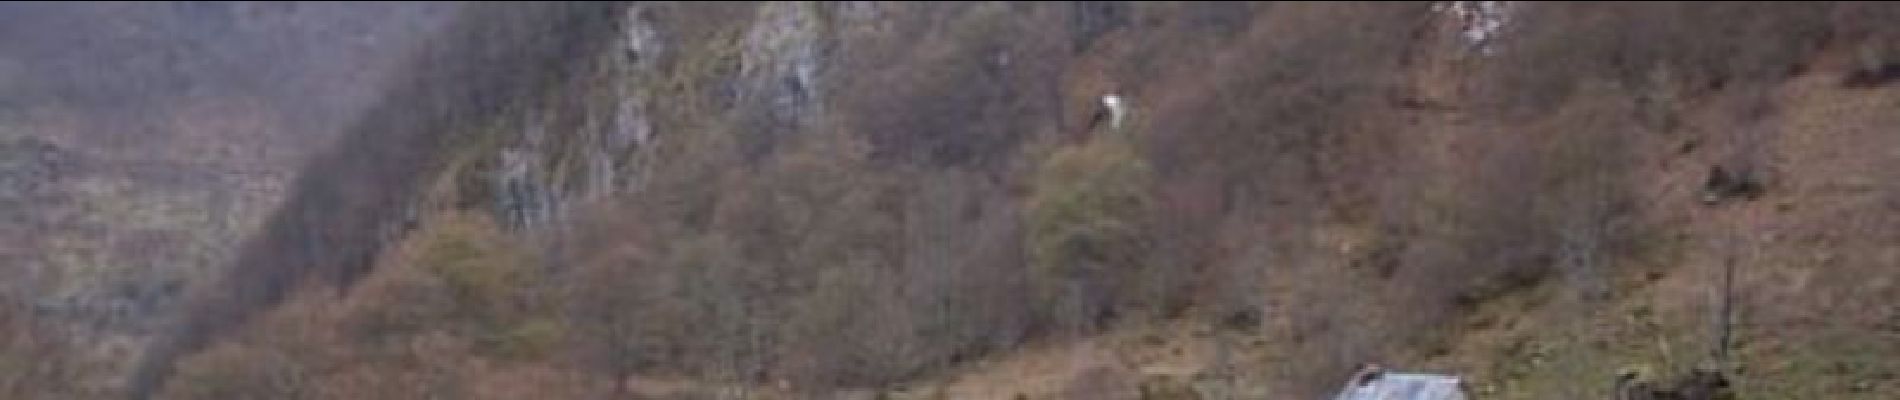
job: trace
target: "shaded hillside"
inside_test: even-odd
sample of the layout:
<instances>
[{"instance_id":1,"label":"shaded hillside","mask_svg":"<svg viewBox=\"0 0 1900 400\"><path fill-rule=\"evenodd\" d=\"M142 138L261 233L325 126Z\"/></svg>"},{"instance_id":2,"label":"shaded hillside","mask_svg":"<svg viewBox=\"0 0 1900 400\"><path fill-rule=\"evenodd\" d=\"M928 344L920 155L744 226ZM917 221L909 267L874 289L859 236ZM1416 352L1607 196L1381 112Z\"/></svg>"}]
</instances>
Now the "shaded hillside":
<instances>
[{"instance_id":1,"label":"shaded hillside","mask_svg":"<svg viewBox=\"0 0 1900 400\"><path fill-rule=\"evenodd\" d=\"M238 253L221 280L205 287L192 301L189 312L148 353L133 375L129 392L142 399L164 381L176 356L193 352L254 313L271 308L304 279L318 279L344 287L361 275L385 242L400 236L412 223L414 201L457 133L475 129L485 116L502 112L587 67L566 62L579 55L591 54L604 44L615 4L487 4L467 7L445 27L441 37L421 47L379 102L331 149L314 157L290 188L286 201Z\"/></svg>"},{"instance_id":2,"label":"shaded hillside","mask_svg":"<svg viewBox=\"0 0 1900 400\"><path fill-rule=\"evenodd\" d=\"M2 386L0 397L44 398L53 392L19 392L25 387L62 387L63 396L97 397L118 387L129 362L180 308L182 294L204 281L235 252L236 245L282 198L282 189L312 148L329 142L343 123L359 113L393 68L395 59L436 24L439 5L392 2L359 7L333 3L169 2L127 3L14 2L0 5L0 272L9 277L0 289L11 332L31 351L0 350L0 359L38 363L47 374Z\"/></svg>"}]
</instances>

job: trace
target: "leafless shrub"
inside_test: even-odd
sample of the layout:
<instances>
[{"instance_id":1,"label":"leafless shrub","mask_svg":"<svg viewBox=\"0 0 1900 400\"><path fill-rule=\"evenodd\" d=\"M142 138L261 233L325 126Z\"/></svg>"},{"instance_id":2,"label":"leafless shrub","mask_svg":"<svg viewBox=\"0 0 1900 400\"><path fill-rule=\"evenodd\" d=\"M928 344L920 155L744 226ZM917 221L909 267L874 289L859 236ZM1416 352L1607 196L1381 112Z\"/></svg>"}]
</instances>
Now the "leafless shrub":
<instances>
[{"instance_id":1,"label":"leafless shrub","mask_svg":"<svg viewBox=\"0 0 1900 400\"><path fill-rule=\"evenodd\" d=\"M1052 96L1067 55L1062 49L1060 10L1051 4L1012 6L997 4L961 4L953 5L895 5L912 9L897 14L937 20L903 27L904 31L854 41L840 57L841 69L854 72L841 76L836 99L844 128L868 138L875 158L949 166L995 168L1003 166L1018 144L1031 135L1052 127L1059 99Z\"/></svg>"},{"instance_id":2,"label":"leafless shrub","mask_svg":"<svg viewBox=\"0 0 1900 400\"><path fill-rule=\"evenodd\" d=\"M1416 140L1400 128L1390 100L1402 91L1409 51L1431 16L1425 3L1335 4L1274 4L1215 61L1211 72L1190 75L1174 85L1179 97L1156 98L1145 149L1156 171L1158 214L1156 258L1194 283L1195 301L1221 317L1256 318L1293 342L1303 364L1277 374L1288 381L1305 383L1291 389L1294 396L1319 396L1357 360L1382 353L1395 342L1376 327L1405 312L1383 314L1381 309L1411 309L1380 292L1359 292L1355 283L1373 279L1330 266L1311 238L1323 226L1366 218L1355 213L1387 179L1421 179L1415 170L1403 170L1390 147Z\"/></svg>"},{"instance_id":3,"label":"leafless shrub","mask_svg":"<svg viewBox=\"0 0 1900 400\"><path fill-rule=\"evenodd\" d=\"M314 398L316 391L309 373L296 357L267 348L254 348L239 346L224 346L197 358L194 365L179 377L180 381L160 397L182 399L210 399L219 398L242 399L299 399Z\"/></svg>"},{"instance_id":4,"label":"leafless shrub","mask_svg":"<svg viewBox=\"0 0 1900 400\"><path fill-rule=\"evenodd\" d=\"M1588 84L1612 84L1634 92L1647 89L1678 90L1688 94L1775 82L1802 70L1807 60L1829 37L1829 3L1803 3L1720 2L1716 3L1659 2L1651 3L1525 3L1501 38L1503 45L1495 60L1488 61L1495 81L1488 83L1486 102L1510 115L1532 115L1555 108Z\"/></svg>"}]
</instances>

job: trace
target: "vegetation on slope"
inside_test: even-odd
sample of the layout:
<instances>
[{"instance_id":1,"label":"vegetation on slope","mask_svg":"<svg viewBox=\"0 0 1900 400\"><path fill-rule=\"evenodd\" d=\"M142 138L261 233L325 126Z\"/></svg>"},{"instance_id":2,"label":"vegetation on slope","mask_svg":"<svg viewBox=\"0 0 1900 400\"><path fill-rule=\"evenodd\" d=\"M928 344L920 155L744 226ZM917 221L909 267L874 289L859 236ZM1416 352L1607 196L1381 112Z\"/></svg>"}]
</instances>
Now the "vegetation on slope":
<instances>
[{"instance_id":1,"label":"vegetation on slope","mask_svg":"<svg viewBox=\"0 0 1900 400\"><path fill-rule=\"evenodd\" d=\"M1742 248L1758 248L1740 288L1764 297L1745 304L1731 366L1747 396L1876 398L1894 389L1881 361L1848 353L1886 354L1880 304L1891 297L1894 278L1873 255L1808 267L1788 241L1887 231L1842 232L1807 218L1880 210L1871 205L1825 208L1830 201L1889 194L1892 188L1809 187L1788 178L1871 173L1888 156L1841 152L1886 143L1866 111L1837 111L1846 129L1802 125L1799 113L1895 98L1890 86L1848 93L1837 82L1864 65L1829 60L1843 48L1878 49L1895 39L1857 16L1885 9L1859 4L1527 4L1515 9L1492 57L1466 51L1453 22L1425 3L1085 4L916 4L792 7L657 6L655 13L697 23L668 28L680 46L659 70L659 143L639 188L573 210L575 223L550 230L508 230L468 190L398 191L389 198L424 197L420 229L395 250L343 247L377 267L339 299L283 284L270 289L296 298L206 352L185 358L169 397L516 397L518 387L546 388L540 397L618 393L810 398L929 382L1010 351L1131 325L1167 326L1175 318L1220 326L1201 337L1255 339L1201 368L1232 372L1229 385L1287 397L1322 397L1361 360L1466 372L1482 396L1504 398L1602 398L1616 368L1646 364L1665 375L1709 359L1708 276ZM724 92L750 61L733 46L774 13L810 11L822 25L826 67L809 123L777 124L762 98ZM1775 178L1759 201L1703 207L1694 190L1711 164L1750 165ZM1083 129L1096 97L1109 89L1133 99L1139 111L1127 137ZM1135 386L1125 366L1079 374L1073 389L1019 394L1093 398ZM474 162L402 175L364 187L411 187L485 172ZM548 102L500 114L547 112L571 91L494 91ZM361 233L392 215L383 210L325 224ZM1840 303L1855 307L1836 322L1801 317ZM1830 251L1881 254L1875 245L1838 238ZM610 86L613 74L577 73L578 81ZM1749 237L1728 247L1706 245L1727 234ZM1760 239L1750 229L1815 238Z\"/></svg>"}]
</instances>

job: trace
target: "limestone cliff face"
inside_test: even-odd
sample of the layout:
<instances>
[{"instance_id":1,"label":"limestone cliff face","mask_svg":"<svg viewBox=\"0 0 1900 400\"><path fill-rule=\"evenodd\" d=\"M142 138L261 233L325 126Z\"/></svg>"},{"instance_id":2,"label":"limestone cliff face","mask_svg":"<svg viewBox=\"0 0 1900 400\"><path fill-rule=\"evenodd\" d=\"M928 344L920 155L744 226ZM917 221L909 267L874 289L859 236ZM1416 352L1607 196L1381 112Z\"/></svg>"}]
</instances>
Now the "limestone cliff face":
<instances>
[{"instance_id":1,"label":"limestone cliff face","mask_svg":"<svg viewBox=\"0 0 1900 400\"><path fill-rule=\"evenodd\" d=\"M680 74L705 72L662 68L682 62L679 26L657 23L653 18L660 6L631 5L621 15L613 51L592 56L603 66L602 74L588 78L587 84L556 95L566 100L545 100L496 122L505 130L502 146L487 154L489 169L477 173L490 182L494 211L511 226L525 230L561 225L562 215L574 205L640 189L640 165L648 161L658 141L702 132L667 131L654 117L656 104L674 101L662 86ZM736 70L714 70L705 86L721 88L715 95L727 103L713 112L743 123L749 152L769 151L777 136L791 134L823 122L829 54L836 50L839 24L870 23L874 5L809 2L767 2L746 6L749 17L727 22L736 29ZM856 19L836 18L840 15L860 15Z\"/></svg>"}]
</instances>

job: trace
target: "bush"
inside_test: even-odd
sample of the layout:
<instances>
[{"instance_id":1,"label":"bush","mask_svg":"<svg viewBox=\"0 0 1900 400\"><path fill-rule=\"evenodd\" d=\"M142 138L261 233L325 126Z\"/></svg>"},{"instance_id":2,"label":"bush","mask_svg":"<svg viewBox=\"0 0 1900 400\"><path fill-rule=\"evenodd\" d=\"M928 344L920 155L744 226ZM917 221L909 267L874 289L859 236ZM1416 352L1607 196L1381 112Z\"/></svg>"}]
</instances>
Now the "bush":
<instances>
[{"instance_id":1,"label":"bush","mask_svg":"<svg viewBox=\"0 0 1900 400\"><path fill-rule=\"evenodd\" d=\"M1045 297L1063 305L1057 311L1071 324L1082 329L1092 329L1118 307L1133 299L1145 268L1160 268L1145 265L1149 245L1147 215L1153 172L1128 143L1120 138L1104 138L1077 146L1059 149L1042 163L1035 176L1035 191L1025 208L1028 250L1031 264Z\"/></svg>"},{"instance_id":2,"label":"bush","mask_svg":"<svg viewBox=\"0 0 1900 400\"><path fill-rule=\"evenodd\" d=\"M496 337L487 341L495 354L501 357L511 359L541 359L549 355L561 339L567 328L558 322L550 319L536 318L509 327L495 335Z\"/></svg>"},{"instance_id":3,"label":"bush","mask_svg":"<svg viewBox=\"0 0 1900 400\"><path fill-rule=\"evenodd\" d=\"M311 386L312 377L306 367L290 356L271 349L233 345L221 346L192 358L180 371L178 382L169 386L161 398L174 399L283 399L290 400L314 398L315 388Z\"/></svg>"},{"instance_id":4,"label":"bush","mask_svg":"<svg viewBox=\"0 0 1900 400\"><path fill-rule=\"evenodd\" d=\"M519 316L531 300L529 290L533 288L531 264L488 217L466 214L451 214L415 236L413 263L436 279L455 305L459 317L486 324L494 324Z\"/></svg>"},{"instance_id":5,"label":"bush","mask_svg":"<svg viewBox=\"0 0 1900 400\"><path fill-rule=\"evenodd\" d=\"M474 342L477 350L493 357L530 357L540 355L549 345L549 325L535 317L549 313L540 298L545 288L540 275L519 244L506 237L486 214L473 212L454 212L436 215L427 226L401 243L399 256L390 259L372 278L357 286L344 321L347 334L370 344L399 344L424 334L438 332Z\"/></svg>"}]
</instances>

